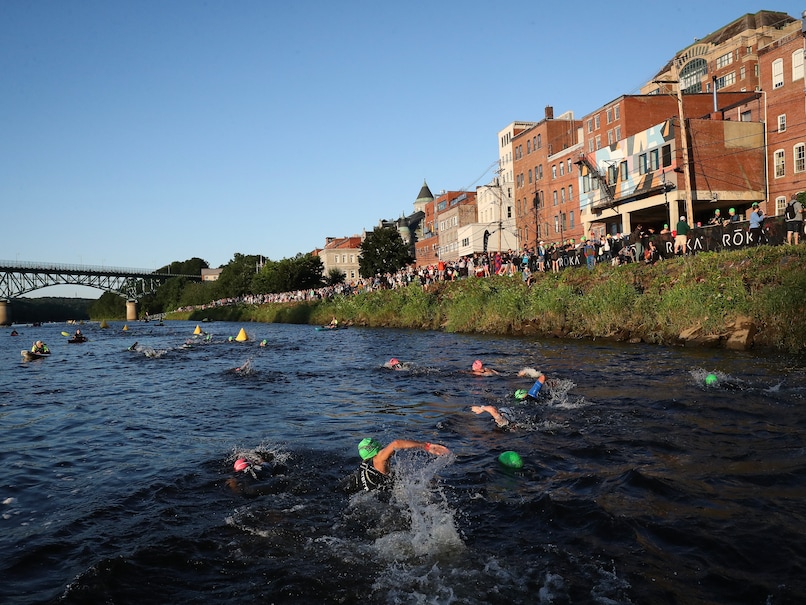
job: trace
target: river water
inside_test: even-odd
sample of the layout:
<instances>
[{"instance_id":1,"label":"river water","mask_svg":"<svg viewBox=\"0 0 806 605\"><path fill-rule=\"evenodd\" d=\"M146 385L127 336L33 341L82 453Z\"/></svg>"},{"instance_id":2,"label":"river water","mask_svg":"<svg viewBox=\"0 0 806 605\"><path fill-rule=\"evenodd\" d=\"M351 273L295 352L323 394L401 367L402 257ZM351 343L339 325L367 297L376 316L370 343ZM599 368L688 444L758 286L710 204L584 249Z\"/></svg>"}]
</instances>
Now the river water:
<instances>
[{"instance_id":1,"label":"river water","mask_svg":"<svg viewBox=\"0 0 806 605\"><path fill-rule=\"evenodd\" d=\"M801 604L806 594L806 360L790 356L579 341L534 340L360 328L321 332L309 326L217 323L200 324L212 336L194 336L194 322L83 325L90 342L67 345L63 325L5 328L0 336L0 514L0 603L289 603L507 604L518 603L681 604L714 603ZM357 442L368 435L385 442L399 437L443 443L452 454L436 458L416 449L394 455L395 486L391 493L347 493L340 488L359 463ZM273 458L272 476L261 484L262 494L249 498L228 488L235 458L258 452ZM540 369L550 378L538 402L516 403L510 394L534 381L516 376L524 366ZM502 429L469 408L483 404L510 407L515 427ZM19 352L40 337L54 351L49 359L23 362ZM477 357L502 374L481 379L465 372ZM525 466L515 471L496 460L506 449L520 452ZM392 355L411 365L402 372L381 367ZM229 342L244 326L249 342ZM704 386L707 372L718 376L718 386Z\"/></svg>"}]
</instances>

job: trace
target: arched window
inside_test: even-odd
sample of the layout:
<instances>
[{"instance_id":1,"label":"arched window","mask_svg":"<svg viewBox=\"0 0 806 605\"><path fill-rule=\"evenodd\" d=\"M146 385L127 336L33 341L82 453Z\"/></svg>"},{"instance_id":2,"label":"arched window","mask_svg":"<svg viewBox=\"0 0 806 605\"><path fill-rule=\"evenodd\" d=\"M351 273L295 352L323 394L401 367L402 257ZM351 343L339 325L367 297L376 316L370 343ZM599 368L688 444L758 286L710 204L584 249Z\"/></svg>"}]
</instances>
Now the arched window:
<instances>
[{"instance_id":1,"label":"arched window","mask_svg":"<svg viewBox=\"0 0 806 605\"><path fill-rule=\"evenodd\" d=\"M708 66L706 61L701 58L695 58L686 64L680 71L680 84L684 93L698 93L702 92L702 79L708 72Z\"/></svg>"}]
</instances>

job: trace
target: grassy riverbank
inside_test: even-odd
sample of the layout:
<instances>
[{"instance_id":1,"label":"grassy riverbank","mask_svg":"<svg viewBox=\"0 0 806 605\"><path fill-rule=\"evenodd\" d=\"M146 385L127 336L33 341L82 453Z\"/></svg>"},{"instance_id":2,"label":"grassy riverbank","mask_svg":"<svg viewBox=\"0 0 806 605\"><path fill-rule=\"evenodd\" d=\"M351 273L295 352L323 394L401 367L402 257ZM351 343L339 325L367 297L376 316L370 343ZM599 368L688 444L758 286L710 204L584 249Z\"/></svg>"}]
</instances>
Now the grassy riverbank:
<instances>
[{"instance_id":1,"label":"grassy riverbank","mask_svg":"<svg viewBox=\"0 0 806 605\"><path fill-rule=\"evenodd\" d=\"M722 346L739 326L750 330L749 346L801 352L806 348L806 245L766 247L719 253L702 253L695 256L662 261L654 266L634 265L615 267L600 264L591 273L585 268L567 269L558 274L536 274L532 287L526 287L519 278L469 279L432 286L427 292L418 286L301 304L240 305L171 315L175 319L327 324L334 315L343 323L366 326L447 330L445 331L626 340L669 345L684 342Z\"/></svg>"}]
</instances>

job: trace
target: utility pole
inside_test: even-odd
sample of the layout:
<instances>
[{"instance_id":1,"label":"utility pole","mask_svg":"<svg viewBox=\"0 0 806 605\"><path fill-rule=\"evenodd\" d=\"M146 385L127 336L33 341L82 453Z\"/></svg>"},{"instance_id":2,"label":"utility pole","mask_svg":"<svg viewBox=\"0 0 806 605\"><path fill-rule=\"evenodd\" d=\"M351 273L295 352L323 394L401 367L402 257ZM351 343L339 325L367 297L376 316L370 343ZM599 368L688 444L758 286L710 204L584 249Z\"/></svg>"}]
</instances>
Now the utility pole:
<instances>
[{"instance_id":1,"label":"utility pole","mask_svg":"<svg viewBox=\"0 0 806 605\"><path fill-rule=\"evenodd\" d=\"M686 208L687 218L691 226L694 226L693 205L691 182L691 169L689 157L688 135L683 105L682 84L679 73L678 57L673 60L674 73L677 84L677 98L680 128L683 169L685 184Z\"/></svg>"}]
</instances>

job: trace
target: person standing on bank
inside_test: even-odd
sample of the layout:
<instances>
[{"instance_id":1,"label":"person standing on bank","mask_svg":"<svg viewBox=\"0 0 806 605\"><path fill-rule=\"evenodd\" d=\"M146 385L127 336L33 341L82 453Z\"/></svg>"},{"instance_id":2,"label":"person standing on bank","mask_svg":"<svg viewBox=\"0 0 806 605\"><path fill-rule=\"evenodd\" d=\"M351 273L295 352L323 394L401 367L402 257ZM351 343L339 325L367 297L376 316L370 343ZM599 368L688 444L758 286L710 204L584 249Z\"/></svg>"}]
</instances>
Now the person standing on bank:
<instances>
[{"instance_id":1,"label":"person standing on bank","mask_svg":"<svg viewBox=\"0 0 806 605\"><path fill-rule=\"evenodd\" d=\"M358 481L360 488L366 491L370 491L387 488L391 485L392 479L390 472L390 460L395 451L403 449L422 449L429 454L440 456L448 454L450 450L443 445L425 442L396 439L384 447L376 439L366 438L358 444L358 449L362 462L358 470Z\"/></svg>"},{"instance_id":2,"label":"person standing on bank","mask_svg":"<svg viewBox=\"0 0 806 605\"><path fill-rule=\"evenodd\" d=\"M757 202L753 202L752 207L752 211L749 218L749 232L752 240L752 244L757 246L762 243L763 235L763 226L764 214Z\"/></svg>"},{"instance_id":3,"label":"person standing on bank","mask_svg":"<svg viewBox=\"0 0 806 605\"><path fill-rule=\"evenodd\" d=\"M687 252L688 234L690 229L685 216L681 215L676 227L676 231L674 251L675 255L677 255L679 250L684 256Z\"/></svg>"},{"instance_id":4,"label":"person standing on bank","mask_svg":"<svg viewBox=\"0 0 806 605\"><path fill-rule=\"evenodd\" d=\"M803 226L803 207L795 194L790 200L785 209L785 217L787 232L787 244L793 244L793 238L795 246L799 244L799 236Z\"/></svg>"}]
</instances>

